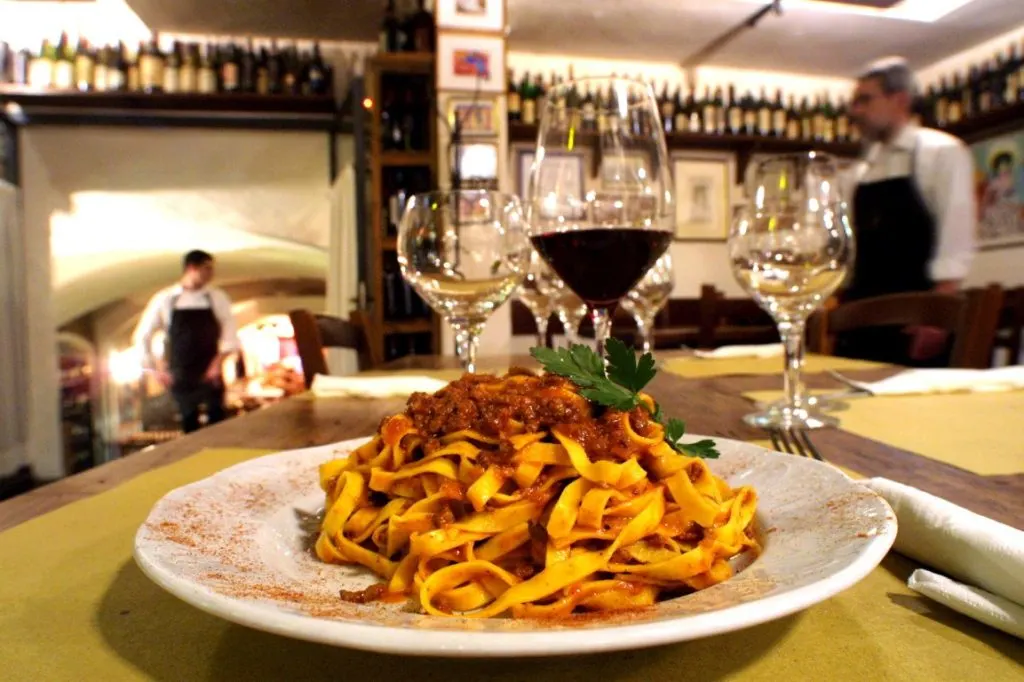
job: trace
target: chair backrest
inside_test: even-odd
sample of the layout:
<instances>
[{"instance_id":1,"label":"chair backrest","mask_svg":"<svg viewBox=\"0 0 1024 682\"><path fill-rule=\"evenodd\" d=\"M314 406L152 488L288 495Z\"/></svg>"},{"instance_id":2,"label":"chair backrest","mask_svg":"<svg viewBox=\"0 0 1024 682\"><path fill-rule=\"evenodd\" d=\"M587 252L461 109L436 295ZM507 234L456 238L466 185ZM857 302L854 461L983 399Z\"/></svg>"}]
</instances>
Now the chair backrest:
<instances>
[{"instance_id":1,"label":"chair backrest","mask_svg":"<svg viewBox=\"0 0 1024 682\"><path fill-rule=\"evenodd\" d=\"M348 348L356 351L359 356L360 369L366 369L380 363L373 357L372 345L369 341L368 317L357 312L353 313L351 321L323 314L315 314L305 309L296 309L289 313L302 366L306 387L310 387L316 374L329 374L324 348Z\"/></svg>"},{"instance_id":2,"label":"chair backrest","mask_svg":"<svg viewBox=\"0 0 1024 682\"><path fill-rule=\"evenodd\" d=\"M1024 332L1024 287L1003 291L1003 301L1000 312L994 342L994 349L1007 349L1009 364L1017 364L1021 362L1022 341L1022 332Z\"/></svg>"},{"instance_id":3,"label":"chair backrest","mask_svg":"<svg viewBox=\"0 0 1024 682\"><path fill-rule=\"evenodd\" d=\"M939 328L953 334L953 346L950 358L950 366L965 368L970 367L979 368L989 366L1002 292L997 286L958 295L953 295L930 292L913 292L873 297L840 305L828 313L825 319L827 346L824 351L828 353L833 352L836 334L875 327L898 326L926 326Z\"/></svg>"}]
</instances>

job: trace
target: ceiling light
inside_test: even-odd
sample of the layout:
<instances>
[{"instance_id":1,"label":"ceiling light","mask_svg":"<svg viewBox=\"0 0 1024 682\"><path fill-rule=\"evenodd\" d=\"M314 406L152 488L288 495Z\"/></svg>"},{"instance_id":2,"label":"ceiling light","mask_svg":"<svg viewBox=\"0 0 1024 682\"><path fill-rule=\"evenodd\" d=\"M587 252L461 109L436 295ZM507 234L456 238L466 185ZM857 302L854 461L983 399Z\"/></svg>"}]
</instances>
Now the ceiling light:
<instances>
[{"instance_id":1,"label":"ceiling light","mask_svg":"<svg viewBox=\"0 0 1024 682\"><path fill-rule=\"evenodd\" d=\"M973 0L903 0L894 6L887 8L873 7L862 4L854 4L853 0L783 0L782 8L842 14L849 14L928 23L932 23L969 4ZM749 4L765 5L767 0L740 0Z\"/></svg>"}]
</instances>

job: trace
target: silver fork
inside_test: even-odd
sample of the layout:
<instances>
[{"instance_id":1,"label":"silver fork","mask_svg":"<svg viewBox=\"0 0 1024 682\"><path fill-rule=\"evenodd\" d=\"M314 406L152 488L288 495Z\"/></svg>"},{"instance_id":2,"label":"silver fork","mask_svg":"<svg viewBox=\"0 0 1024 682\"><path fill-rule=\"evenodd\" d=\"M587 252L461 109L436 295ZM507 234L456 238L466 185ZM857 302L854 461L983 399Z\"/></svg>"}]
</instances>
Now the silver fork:
<instances>
[{"instance_id":1,"label":"silver fork","mask_svg":"<svg viewBox=\"0 0 1024 682\"><path fill-rule=\"evenodd\" d=\"M776 450L790 454L812 458L821 461L825 461L813 444L805 430L793 427L769 429L769 435L773 445Z\"/></svg>"}]
</instances>

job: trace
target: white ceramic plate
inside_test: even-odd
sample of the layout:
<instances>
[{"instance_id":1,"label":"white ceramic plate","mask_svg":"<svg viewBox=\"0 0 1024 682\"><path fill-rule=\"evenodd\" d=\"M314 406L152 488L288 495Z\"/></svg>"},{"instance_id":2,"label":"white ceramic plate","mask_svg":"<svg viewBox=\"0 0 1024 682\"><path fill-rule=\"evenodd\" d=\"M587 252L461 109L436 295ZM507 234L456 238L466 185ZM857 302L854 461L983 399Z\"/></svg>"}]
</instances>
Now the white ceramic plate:
<instances>
[{"instance_id":1,"label":"white ceramic plate","mask_svg":"<svg viewBox=\"0 0 1024 682\"><path fill-rule=\"evenodd\" d=\"M324 565L310 552L324 498L318 486L317 465L331 457L342 456L364 442L365 438L329 446L280 453L242 463L170 493L157 503L135 537L135 558L145 573L158 584L191 605L236 623L283 635L335 645L402 654L458 656L537 656L638 648L720 634L776 619L809 607L852 586L878 565L896 538L896 519L884 500L829 465L729 440L716 440L723 457L710 464L713 471L734 486L753 485L759 494L757 521L765 551L730 580L694 594L661 603L648 610L552 623L507 618L491 619L437 618L416 613L406 604L351 604L340 601L338 591L364 588L378 580L362 568Z\"/></svg>"}]
</instances>

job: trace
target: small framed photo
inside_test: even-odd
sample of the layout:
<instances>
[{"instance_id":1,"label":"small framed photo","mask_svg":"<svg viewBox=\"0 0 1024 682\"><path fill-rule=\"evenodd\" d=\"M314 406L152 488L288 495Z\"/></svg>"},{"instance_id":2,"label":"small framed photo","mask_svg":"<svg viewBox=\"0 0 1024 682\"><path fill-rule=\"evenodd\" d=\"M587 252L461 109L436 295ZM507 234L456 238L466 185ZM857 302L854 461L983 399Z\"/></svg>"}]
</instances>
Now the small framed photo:
<instances>
[{"instance_id":1,"label":"small framed photo","mask_svg":"<svg viewBox=\"0 0 1024 682\"><path fill-rule=\"evenodd\" d=\"M495 99L488 97L479 99L475 101L471 98L453 98L448 101L448 124L453 131L458 123L463 137L496 136L500 133L498 122L499 114Z\"/></svg>"},{"instance_id":2,"label":"small framed photo","mask_svg":"<svg viewBox=\"0 0 1024 682\"><path fill-rule=\"evenodd\" d=\"M500 93L505 91L505 52L503 39L499 37L441 33L438 37L438 53L437 90Z\"/></svg>"},{"instance_id":3,"label":"small framed photo","mask_svg":"<svg viewBox=\"0 0 1024 682\"><path fill-rule=\"evenodd\" d=\"M539 179L542 190L565 197L570 197L576 202L583 201L585 193L585 160L583 152L555 152L547 151L545 158L555 162L548 165ZM516 148L517 188L520 197L526 201L533 166L535 159L535 148L522 146Z\"/></svg>"},{"instance_id":4,"label":"small framed photo","mask_svg":"<svg viewBox=\"0 0 1024 682\"><path fill-rule=\"evenodd\" d=\"M459 168L460 178L465 181L478 180L494 180L498 179L499 160L500 156L497 143L492 142L475 142L452 147L451 156L452 169L454 169L456 149L458 150Z\"/></svg>"},{"instance_id":5,"label":"small framed photo","mask_svg":"<svg viewBox=\"0 0 1024 682\"><path fill-rule=\"evenodd\" d=\"M676 241L723 241L727 240L733 209L731 195L735 174L732 154L688 154L673 156L673 164L676 200Z\"/></svg>"},{"instance_id":6,"label":"small framed photo","mask_svg":"<svg viewBox=\"0 0 1024 682\"><path fill-rule=\"evenodd\" d=\"M504 29L505 21L505 0L436 0L436 23L439 28L499 32Z\"/></svg>"}]
</instances>

